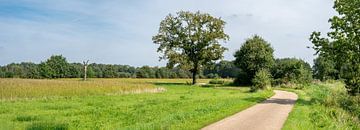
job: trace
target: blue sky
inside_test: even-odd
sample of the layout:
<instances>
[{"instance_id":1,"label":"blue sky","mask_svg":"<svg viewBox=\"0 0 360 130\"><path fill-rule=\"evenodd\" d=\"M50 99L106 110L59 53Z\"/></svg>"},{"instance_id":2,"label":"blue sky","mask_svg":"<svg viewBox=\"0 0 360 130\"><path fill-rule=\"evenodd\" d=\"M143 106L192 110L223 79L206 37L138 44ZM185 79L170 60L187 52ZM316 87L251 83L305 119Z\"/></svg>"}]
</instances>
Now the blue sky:
<instances>
[{"instance_id":1,"label":"blue sky","mask_svg":"<svg viewBox=\"0 0 360 130\"><path fill-rule=\"evenodd\" d=\"M230 49L224 55L224 60L233 60L233 53L240 48L245 39L255 34L260 35L273 45L276 58L291 57L301 58L312 64L314 51L305 47L311 45L308 39L311 32L316 31L326 32L330 30L327 20L336 13L332 8L333 0L220 0L139 0L135 1L125 0L50 0L43 1L35 0L0 0L0 65L23 61L39 63L54 54L61 54L67 58L69 62L81 62L88 59L92 62L112 64L125 64L137 66L147 65L154 66L164 66L165 62L159 62L158 57L160 56L156 51L157 45L152 43L151 37L156 34L161 20L167 15L181 10L206 12L216 17L220 17L227 22L225 32L230 35L230 41L222 44Z\"/></svg>"}]
</instances>

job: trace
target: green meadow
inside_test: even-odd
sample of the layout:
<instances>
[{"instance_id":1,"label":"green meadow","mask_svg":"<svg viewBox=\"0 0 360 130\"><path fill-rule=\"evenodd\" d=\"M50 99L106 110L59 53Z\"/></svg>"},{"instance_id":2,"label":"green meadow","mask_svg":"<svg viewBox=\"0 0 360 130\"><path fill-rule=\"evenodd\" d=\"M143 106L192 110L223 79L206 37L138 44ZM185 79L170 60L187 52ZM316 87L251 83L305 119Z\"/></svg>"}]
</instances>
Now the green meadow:
<instances>
[{"instance_id":1,"label":"green meadow","mask_svg":"<svg viewBox=\"0 0 360 130\"><path fill-rule=\"evenodd\" d=\"M211 123L245 109L273 95L272 91L261 91L254 93L250 93L248 87L230 87L226 86L210 87L206 87L187 85L190 79L93 79L84 82L77 79L40 80L24 79L0 79L1 83L0 120L0 129L198 129ZM210 81L202 78L199 82L206 83ZM103 86L95 87L99 84Z\"/></svg>"}]
</instances>

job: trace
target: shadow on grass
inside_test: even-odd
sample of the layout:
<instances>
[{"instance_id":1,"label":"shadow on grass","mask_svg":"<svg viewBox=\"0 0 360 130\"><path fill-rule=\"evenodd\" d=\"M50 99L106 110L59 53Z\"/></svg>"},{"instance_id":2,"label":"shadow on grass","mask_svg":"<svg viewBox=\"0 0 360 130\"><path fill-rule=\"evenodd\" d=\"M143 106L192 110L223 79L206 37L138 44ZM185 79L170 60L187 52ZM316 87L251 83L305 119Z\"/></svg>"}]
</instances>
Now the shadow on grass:
<instances>
[{"instance_id":1,"label":"shadow on grass","mask_svg":"<svg viewBox=\"0 0 360 130\"><path fill-rule=\"evenodd\" d=\"M260 97L249 97L247 98L241 99L249 102L255 102L260 103L264 101L265 99L266 101L266 98Z\"/></svg>"},{"instance_id":2,"label":"shadow on grass","mask_svg":"<svg viewBox=\"0 0 360 130\"><path fill-rule=\"evenodd\" d=\"M315 102L312 100L308 101L310 100L306 100L299 98L296 103L302 106L305 106L314 104Z\"/></svg>"}]
</instances>

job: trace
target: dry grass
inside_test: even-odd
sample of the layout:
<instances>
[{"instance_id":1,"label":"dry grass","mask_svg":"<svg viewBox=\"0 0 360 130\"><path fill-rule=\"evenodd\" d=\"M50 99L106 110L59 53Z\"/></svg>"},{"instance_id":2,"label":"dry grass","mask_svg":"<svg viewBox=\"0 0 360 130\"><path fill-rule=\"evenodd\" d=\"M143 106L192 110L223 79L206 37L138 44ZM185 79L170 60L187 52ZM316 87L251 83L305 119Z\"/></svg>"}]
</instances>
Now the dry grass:
<instances>
[{"instance_id":1,"label":"dry grass","mask_svg":"<svg viewBox=\"0 0 360 130\"><path fill-rule=\"evenodd\" d=\"M159 88L155 87L155 83L190 83L192 79L91 79L87 81L83 81L80 79L52 79L54 80L46 79L0 79L0 100L30 99L35 98L62 97L79 96L102 95L132 94L139 93L148 93L161 92L166 90L163 88ZM207 82L210 80L204 79L200 79L199 82Z\"/></svg>"},{"instance_id":2,"label":"dry grass","mask_svg":"<svg viewBox=\"0 0 360 130\"><path fill-rule=\"evenodd\" d=\"M64 79L52 80L22 79L0 79L0 99L4 100L5 99L31 98L42 98L62 96L84 96L93 95L116 94L130 93L151 92L155 92L155 90L162 90L160 89L156 89L154 85L140 80L120 79L92 79L88 81L82 81L79 79Z\"/></svg>"}]
</instances>

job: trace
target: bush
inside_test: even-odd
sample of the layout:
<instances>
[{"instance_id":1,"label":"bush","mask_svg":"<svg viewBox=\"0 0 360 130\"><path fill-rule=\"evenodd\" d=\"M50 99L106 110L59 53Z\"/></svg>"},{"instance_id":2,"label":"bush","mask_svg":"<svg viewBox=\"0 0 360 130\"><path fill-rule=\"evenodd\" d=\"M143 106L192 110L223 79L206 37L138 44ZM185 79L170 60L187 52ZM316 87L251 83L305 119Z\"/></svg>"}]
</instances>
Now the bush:
<instances>
[{"instance_id":1,"label":"bush","mask_svg":"<svg viewBox=\"0 0 360 130\"><path fill-rule=\"evenodd\" d=\"M253 92L258 90L259 89L267 89L271 87L271 75L269 71L265 69L262 69L257 72L256 72L255 76L252 80L253 85L251 87L251 91Z\"/></svg>"},{"instance_id":2,"label":"bush","mask_svg":"<svg viewBox=\"0 0 360 130\"><path fill-rule=\"evenodd\" d=\"M209 84L224 84L226 82L223 80L217 79L213 79L209 81Z\"/></svg>"},{"instance_id":3,"label":"bush","mask_svg":"<svg viewBox=\"0 0 360 130\"><path fill-rule=\"evenodd\" d=\"M312 80L312 74L310 65L304 61L300 59L292 58L284 58L282 59L277 59L276 62L275 66L272 69L272 75L274 79L275 79L273 83L274 85L289 84L307 84L311 82Z\"/></svg>"},{"instance_id":4,"label":"bush","mask_svg":"<svg viewBox=\"0 0 360 130\"><path fill-rule=\"evenodd\" d=\"M211 74L207 74L206 77L211 79L218 78L219 78L219 75L217 74L209 73Z\"/></svg>"}]
</instances>

